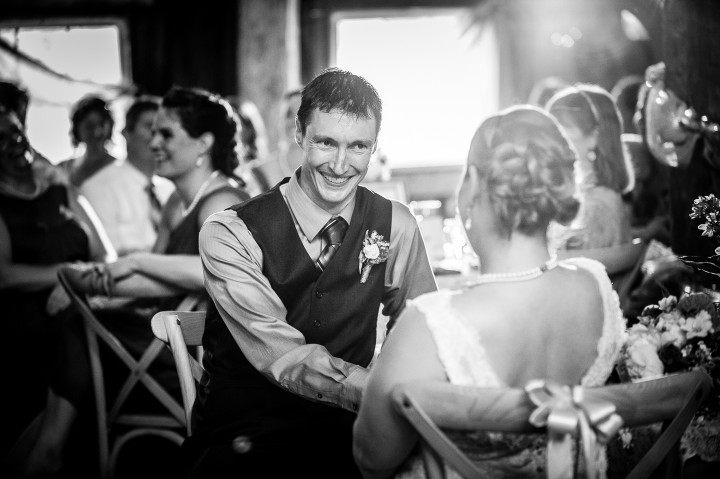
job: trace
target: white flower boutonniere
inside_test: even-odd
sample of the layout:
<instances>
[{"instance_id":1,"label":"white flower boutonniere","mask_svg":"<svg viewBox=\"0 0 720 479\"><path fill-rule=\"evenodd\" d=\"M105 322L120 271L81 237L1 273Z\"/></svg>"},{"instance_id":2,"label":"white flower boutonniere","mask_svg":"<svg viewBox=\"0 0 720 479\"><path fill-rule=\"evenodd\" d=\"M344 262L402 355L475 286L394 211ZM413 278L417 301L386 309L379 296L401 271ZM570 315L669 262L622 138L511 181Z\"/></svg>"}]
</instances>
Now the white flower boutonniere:
<instances>
[{"instance_id":1,"label":"white flower boutonniere","mask_svg":"<svg viewBox=\"0 0 720 479\"><path fill-rule=\"evenodd\" d=\"M361 284L367 281L372 266L386 261L389 253L389 241L383 241L384 237L373 230L371 234L367 229L365 236L362 249L359 256L359 271L361 275Z\"/></svg>"}]
</instances>

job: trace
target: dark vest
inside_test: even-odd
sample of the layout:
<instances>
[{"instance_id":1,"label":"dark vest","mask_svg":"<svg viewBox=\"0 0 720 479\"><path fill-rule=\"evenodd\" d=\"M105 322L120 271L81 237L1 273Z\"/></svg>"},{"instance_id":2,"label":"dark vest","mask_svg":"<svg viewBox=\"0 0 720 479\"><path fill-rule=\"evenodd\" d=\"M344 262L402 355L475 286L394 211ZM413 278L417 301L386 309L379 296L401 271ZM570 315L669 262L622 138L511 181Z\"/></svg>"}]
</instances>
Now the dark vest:
<instances>
[{"instance_id":1,"label":"dark vest","mask_svg":"<svg viewBox=\"0 0 720 479\"><path fill-rule=\"evenodd\" d=\"M362 187L358 187L354 212L345 239L326 269L322 273L318 271L299 238L292 218L278 185L266 193L232 208L245 223L263 253L263 272L288 311L287 322L303 334L308 344L324 345L332 355L354 364L367 366L372 358L375 346L378 311L384 291L385 263L374 265L366 283L360 283L359 257L366 231L376 231L386 239L390 238L392 218L391 202ZM205 378L199 390L195 410L197 432L229 428L231 423L247 423L248 415L256 422L287 414L326 415L331 411L343 411L309 401L282 389L259 373L245 358L214 305L210 303L203 337Z\"/></svg>"}]
</instances>

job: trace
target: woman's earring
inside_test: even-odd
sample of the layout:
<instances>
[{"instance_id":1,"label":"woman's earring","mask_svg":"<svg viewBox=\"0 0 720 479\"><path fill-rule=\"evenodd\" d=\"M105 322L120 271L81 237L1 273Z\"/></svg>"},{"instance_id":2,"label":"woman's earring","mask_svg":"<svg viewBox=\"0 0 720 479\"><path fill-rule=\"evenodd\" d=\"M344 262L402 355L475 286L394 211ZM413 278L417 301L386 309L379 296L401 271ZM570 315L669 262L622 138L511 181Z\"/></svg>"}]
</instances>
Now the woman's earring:
<instances>
[{"instance_id":1,"label":"woman's earring","mask_svg":"<svg viewBox=\"0 0 720 479\"><path fill-rule=\"evenodd\" d=\"M203 165L205 156L204 155L200 155L197 159L195 163L195 166L198 168L202 166Z\"/></svg>"},{"instance_id":2,"label":"woman's earring","mask_svg":"<svg viewBox=\"0 0 720 479\"><path fill-rule=\"evenodd\" d=\"M588 150L587 157L588 161L593 162L597 159L597 154L596 154L595 150L590 150L589 152Z\"/></svg>"},{"instance_id":3,"label":"woman's earring","mask_svg":"<svg viewBox=\"0 0 720 479\"><path fill-rule=\"evenodd\" d=\"M469 206L466 211L466 218L464 222L464 227L466 231L470 231L472 228L471 209Z\"/></svg>"}]
</instances>

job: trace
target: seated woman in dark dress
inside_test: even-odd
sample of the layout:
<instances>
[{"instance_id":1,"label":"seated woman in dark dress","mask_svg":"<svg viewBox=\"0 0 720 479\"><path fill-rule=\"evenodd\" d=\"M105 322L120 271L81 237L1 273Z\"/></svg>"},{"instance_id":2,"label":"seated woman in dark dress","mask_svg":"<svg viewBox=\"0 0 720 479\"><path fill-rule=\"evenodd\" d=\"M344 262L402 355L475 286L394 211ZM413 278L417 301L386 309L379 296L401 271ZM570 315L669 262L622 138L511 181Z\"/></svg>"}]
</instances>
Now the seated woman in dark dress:
<instances>
[{"instance_id":1,"label":"seated woman in dark dress","mask_svg":"<svg viewBox=\"0 0 720 479\"><path fill-rule=\"evenodd\" d=\"M0 104L0 303L2 307L4 338L1 356L6 367L5 382L21 394L7 394L5 400L11 403L2 431L2 453L6 452L13 440L26 424L41 411L46 399L47 384L45 370L59 329L64 321L62 312L70 303L57 281L57 272L60 267L76 261L105 261L108 253L115 256L111 246L103 244L97 229L79 200L74 188L56 182L51 168L37 168L40 161L30 146L23 127L15 111Z\"/></svg>"},{"instance_id":2,"label":"seated woman in dark dress","mask_svg":"<svg viewBox=\"0 0 720 479\"><path fill-rule=\"evenodd\" d=\"M238 179L231 175L239 163L236 151L237 119L228 103L214 94L198 89L173 88L164 97L155 121L151 147L156 157L156 173L171 180L177 189L165 205L157 241L152 251L133 253L100 267L101 273L112 279L113 287L110 293L114 297L136 298L121 307L108 307L95 310L97 317L132 353L139 356L153 338L149 321L156 311L175 309L187 293L204 293L202 270L198 247L198 233L203 222L210 214L246 200L249 196ZM83 339L80 321L76 321L75 327L64 330L64 355L52 364L50 398L46 411L57 411L52 415L47 414L33 448L25 458L24 474L55 471L62 466L62 451L83 400L90 392L90 373L83 347L76 347ZM96 281L87 281L87 272L99 270L77 267L65 269L78 290L92 295L108 293L92 289ZM164 365L162 377L170 381L169 388L178 389L172 357L166 350L159 364Z\"/></svg>"}]
</instances>

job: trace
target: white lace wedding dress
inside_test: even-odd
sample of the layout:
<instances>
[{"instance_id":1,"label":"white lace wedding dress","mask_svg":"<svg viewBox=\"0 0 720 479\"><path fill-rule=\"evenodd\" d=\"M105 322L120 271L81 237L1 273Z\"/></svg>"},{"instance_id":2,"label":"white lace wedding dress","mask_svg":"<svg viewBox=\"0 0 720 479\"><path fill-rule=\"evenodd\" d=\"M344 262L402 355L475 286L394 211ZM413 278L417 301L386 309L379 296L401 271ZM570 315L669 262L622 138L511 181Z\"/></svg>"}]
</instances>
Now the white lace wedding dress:
<instances>
[{"instance_id":1,"label":"white lace wedding dress","mask_svg":"<svg viewBox=\"0 0 720 479\"><path fill-rule=\"evenodd\" d=\"M425 317L438 350L439 357L452 384L482 387L506 387L498 377L489 364L480 334L467 323L464 317L452 308L451 297L459 291L442 290L418 297L412 302ZM479 432L469 433L451 432L447 435L486 473L483 477L501 478L518 477L545 477L546 460L545 453L546 448L545 435L523 435ZM625 332L625 321L620 310L617 295L613 289L602 264L586 258L573 258L562 261L561 265L580 268L591 272L596 279L603 299L604 323L602 334L597 346L597 357L582 379L581 384L588 387L603 385L611 373L619 354ZM424 470L419 456L412 456L401 469L396 478L408 479L425 478ZM606 467L605 454L602 450L597 462L604 478ZM459 478L458 474L446 467L447 478Z\"/></svg>"}]
</instances>

